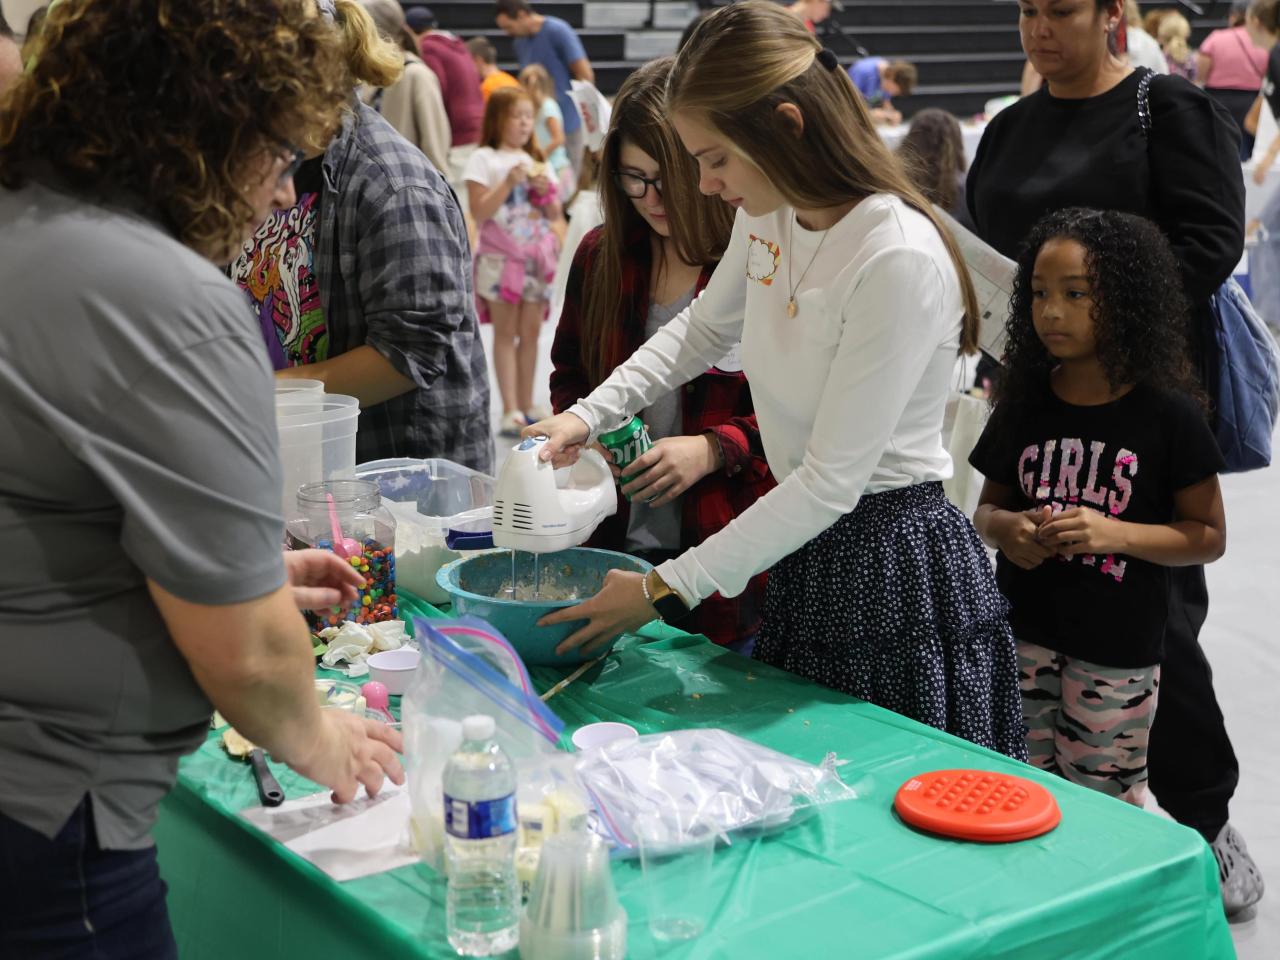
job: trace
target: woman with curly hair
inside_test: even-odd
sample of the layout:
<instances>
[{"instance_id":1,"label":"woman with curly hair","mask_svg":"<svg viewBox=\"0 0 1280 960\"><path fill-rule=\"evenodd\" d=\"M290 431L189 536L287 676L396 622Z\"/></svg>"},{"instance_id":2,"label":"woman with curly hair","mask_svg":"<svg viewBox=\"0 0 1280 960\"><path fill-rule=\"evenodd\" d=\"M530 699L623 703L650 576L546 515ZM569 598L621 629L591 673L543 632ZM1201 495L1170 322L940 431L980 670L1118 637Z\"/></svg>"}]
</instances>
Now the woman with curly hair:
<instances>
[{"instance_id":1,"label":"woman with curly hair","mask_svg":"<svg viewBox=\"0 0 1280 960\"><path fill-rule=\"evenodd\" d=\"M493 468L487 365L472 298L470 246L459 205L442 174L378 112L352 95L337 134L323 150L311 150L296 173L296 202L269 215L231 263L230 276L247 294L259 321L278 379L307 378L324 381L328 392L358 397L361 406L356 457L362 462L395 457L445 458L487 473ZM355 0L320 0L347 54L334 77L352 92L358 83L385 88L402 75L403 53L382 38L367 11Z\"/></svg>"},{"instance_id":2,"label":"woman with curly hair","mask_svg":"<svg viewBox=\"0 0 1280 960\"><path fill-rule=\"evenodd\" d=\"M328 553L300 550L282 561L281 472L274 426L272 381L260 337L241 295L219 269L272 207L292 204L295 161L328 141L348 97L339 35L317 15L314 0L62 0L48 11L38 56L6 95L0 117L0 409L0 534L0 652L23 665L0 675L0 957L176 958L151 833L157 807L174 782L178 758L205 742L213 705L249 739L344 801L402 775L394 755L400 737L377 723L316 706L310 637L298 607L327 606L355 598L350 571Z\"/></svg>"},{"instance_id":3,"label":"woman with curly hair","mask_svg":"<svg viewBox=\"0 0 1280 960\"><path fill-rule=\"evenodd\" d=\"M1128 214L1069 208L1037 223L1019 260L994 413L970 459L986 478L974 523L986 543L998 551L997 574L1015 632L1031 763L1141 807L1146 793L1148 735L1156 709L1168 603L1168 568L1213 562L1225 553L1226 524L1217 475L1225 464L1203 415L1204 398L1192 372L1187 345L1188 305L1173 277L1177 265L1165 237L1150 222Z\"/></svg>"}]
</instances>

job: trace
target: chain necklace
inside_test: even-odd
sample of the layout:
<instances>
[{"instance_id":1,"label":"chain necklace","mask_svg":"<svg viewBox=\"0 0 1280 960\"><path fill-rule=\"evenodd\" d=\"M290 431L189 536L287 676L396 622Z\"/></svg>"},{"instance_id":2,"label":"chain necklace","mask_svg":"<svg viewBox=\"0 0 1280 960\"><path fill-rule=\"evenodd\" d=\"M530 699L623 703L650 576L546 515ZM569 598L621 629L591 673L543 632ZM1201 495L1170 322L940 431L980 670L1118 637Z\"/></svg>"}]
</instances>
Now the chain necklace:
<instances>
[{"instance_id":1,"label":"chain necklace","mask_svg":"<svg viewBox=\"0 0 1280 960\"><path fill-rule=\"evenodd\" d=\"M789 293L786 308L786 314L788 318L795 318L798 313L798 304L796 300L796 292L815 261L820 250L830 229L824 230L819 243L799 279L793 287L791 283L792 267L792 244L796 219L794 209L789 232L788 249L788 279Z\"/></svg>"}]
</instances>

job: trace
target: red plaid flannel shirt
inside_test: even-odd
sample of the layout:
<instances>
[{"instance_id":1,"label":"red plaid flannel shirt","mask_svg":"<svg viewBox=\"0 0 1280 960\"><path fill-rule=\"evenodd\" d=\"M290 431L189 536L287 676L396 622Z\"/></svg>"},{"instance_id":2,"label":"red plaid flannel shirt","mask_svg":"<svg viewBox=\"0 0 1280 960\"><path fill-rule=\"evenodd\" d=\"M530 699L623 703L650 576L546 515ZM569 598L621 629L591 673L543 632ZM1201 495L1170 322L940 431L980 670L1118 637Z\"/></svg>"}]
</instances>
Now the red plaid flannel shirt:
<instances>
[{"instance_id":1,"label":"red plaid flannel shirt","mask_svg":"<svg viewBox=\"0 0 1280 960\"><path fill-rule=\"evenodd\" d=\"M682 496L682 550L694 546L721 529L776 484L766 462L747 381L743 372L729 373L712 368L682 388L683 434L694 436L710 431L717 437L724 455L724 469L699 481ZM581 362L580 335L584 275L597 248L603 227L586 234L573 258L562 310L552 348L551 400L555 412L560 413L595 388ZM718 593L702 601L683 628L704 634L718 644L728 644L758 631L767 573L752 578L743 594L728 599ZM617 366L642 345L649 306L650 250L646 229L628 241L627 249L634 251L623 270L623 303L628 305L620 323L614 326L611 353ZM620 496L618 513L601 524L588 545L615 550L623 549L628 527L630 505ZM711 268L704 268L695 287L699 293L711 277Z\"/></svg>"}]
</instances>

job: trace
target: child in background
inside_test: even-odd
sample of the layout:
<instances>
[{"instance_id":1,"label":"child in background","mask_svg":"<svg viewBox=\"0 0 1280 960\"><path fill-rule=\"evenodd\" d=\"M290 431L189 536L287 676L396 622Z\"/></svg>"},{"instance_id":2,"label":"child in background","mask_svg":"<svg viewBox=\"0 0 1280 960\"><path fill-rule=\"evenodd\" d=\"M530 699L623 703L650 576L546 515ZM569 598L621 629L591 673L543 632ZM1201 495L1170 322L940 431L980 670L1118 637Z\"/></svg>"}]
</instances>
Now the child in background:
<instances>
[{"instance_id":1,"label":"child in background","mask_svg":"<svg viewBox=\"0 0 1280 960\"><path fill-rule=\"evenodd\" d=\"M533 408L532 395L540 328L545 316L560 245L551 223L561 220L558 190L533 134L535 109L531 96L520 86L495 89L486 106L479 149L470 158L464 173L471 210L479 232L475 252L475 293L494 330L493 363L504 410L500 430L505 435L515 435L530 422L541 418L545 411Z\"/></svg>"},{"instance_id":2,"label":"child in background","mask_svg":"<svg viewBox=\"0 0 1280 960\"><path fill-rule=\"evenodd\" d=\"M1157 39L1164 54L1170 74L1180 76L1192 82L1196 82L1197 76L1196 63L1194 53L1190 48L1189 41L1191 31L1189 23L1180 13L1170 12L1159 21Z\"/></svg>"},{"instance_id":3,"label":"child in background","mask_svg":"<svg viewBox=\"0 0 1280 960\"><path fill-rule=\"evenodd\" d=\"M1203 412L1204 399L1192 373L1187 345L1188 310L1169 243L1153 224L1128 214L1072 209L1050 215L1034 227L1019 261L1008 324L1006 352L992 417L970 459L986 478L974 524L987 544L998 549L997 578L1011 605L1031 764L1141 807L1145 796L1147 736L1155 713L1167 609L1167 566L1211 563L1225 552L1226 525L1217 476L1224 464Z\"/></svg>"},{"instance_id":4,"label":"child in background","mask_svg":"<svg viewBox=\"0 0 1280 960\"><path fill-rule=\"evenodd\" d=\"M570 159L565 146L566 142L563 113L554 94L554 85L549 73L541 64L530 64L520 71L519 80L534 102L536 113L535 136L554 172L563 197L570 197L575 191L575 180Z\"/></svg>"},{"instance_id":5,"label":"child in background","mask_svg":"<svg viewBox=\"0 0 1280 960\"><path fill-rule=\"evenodd\" d=\"M908 175L930 202L945 211L967 229L974 230L965 199L965 176L967 169L962 130L955 116L937 107L918 111L913 117L908 131L896 149Z\"/></svg>"},{"instance_id":6,"label":"child in background","mask_svg":"<svg viewBox=\"0 0 1280 960\"><path fill-rule=\"evenodd\" d=\"M487 103L493 91L503 87L515 87L519 85L519 81L509 73L498 68L496 64L496 49L488 39L483 37L476 37L466 41L466 46L476 66L478 74L481 79L481 90L484 102Z\"/></svg>"}]
</instances>

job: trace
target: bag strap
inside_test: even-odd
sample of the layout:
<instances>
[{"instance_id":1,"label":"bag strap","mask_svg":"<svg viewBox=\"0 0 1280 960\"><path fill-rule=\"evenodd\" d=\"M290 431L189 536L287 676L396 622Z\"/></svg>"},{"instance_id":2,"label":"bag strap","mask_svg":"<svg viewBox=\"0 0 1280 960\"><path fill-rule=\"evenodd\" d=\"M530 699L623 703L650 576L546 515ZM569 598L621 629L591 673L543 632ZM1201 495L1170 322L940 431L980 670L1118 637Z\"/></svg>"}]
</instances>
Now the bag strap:
<instances>
[{"instance_id":1,"label":"bag strap","mask_svg":"<svg viewBox=\"0 0 1280 960\"><path fill-rule=\"evenodd\" d=\"M1246 59L1254 73L1258 76L1260 80L1265 80L1265 71L1259 70L1252 54L1250 46L1249 47L1237 31L1230 31L1243 51Z\"/></svg>"},{"instance_id":2,"label":"bag strap","mask_svg":"<svg viewBox=\"0 0 1280 960\"><path fill-rule=\"evenodd\" d=\"M1152 126L1152 122L1150 106L1150 88L1152 80L1155 75L1149 68L1138 68L1143 74L1140 78L1137 93L1137 109L1140 126L1144 137L1149 140Z\"/></svg>"}]
</instances>

